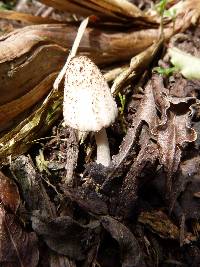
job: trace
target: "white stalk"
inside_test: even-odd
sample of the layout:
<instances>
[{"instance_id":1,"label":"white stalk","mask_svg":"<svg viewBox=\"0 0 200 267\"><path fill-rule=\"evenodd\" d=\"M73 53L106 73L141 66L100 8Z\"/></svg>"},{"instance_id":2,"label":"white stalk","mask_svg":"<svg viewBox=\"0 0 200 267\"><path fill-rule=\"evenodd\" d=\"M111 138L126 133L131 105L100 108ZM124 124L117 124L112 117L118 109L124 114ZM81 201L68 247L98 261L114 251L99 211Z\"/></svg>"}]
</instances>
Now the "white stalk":
<instances>
[{"instance_id":1,"label":"white stalk","mask_svg":"<svg viewBox=\"0 0 200 267\"><path fill-rule=\"evenodd\" d=\"M110 152L108 140L105 128L104 128L99 131L100 132L95 132L95 137L97 148L97 159L96 161L99 165L100 163L105 166L107 166L106 167L110 165L111 160L110 156Z\"/></svg>"}]
</instances>

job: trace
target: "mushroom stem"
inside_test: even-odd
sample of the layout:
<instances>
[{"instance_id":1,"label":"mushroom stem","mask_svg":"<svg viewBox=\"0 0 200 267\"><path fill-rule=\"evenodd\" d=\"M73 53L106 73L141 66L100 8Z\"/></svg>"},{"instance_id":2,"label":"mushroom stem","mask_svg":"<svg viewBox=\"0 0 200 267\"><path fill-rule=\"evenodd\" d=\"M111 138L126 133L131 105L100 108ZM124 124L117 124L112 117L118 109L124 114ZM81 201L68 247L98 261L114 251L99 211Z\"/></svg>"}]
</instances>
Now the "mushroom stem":
<instances>
[{"instance_id":1,"label":"mushroom stem","mask_svg":"<svg viewBox=\"0 0 200 267\"><path fill-rule=\"evenodd\" d=\"M105 166L109 166L111 160L110 155L110 150L107 136L105 128L102 128L100 131L96 132L95 133L95 137L97 148L97 159L96 161L99 165L99 163Z\"/></svg>"}]
</instances>

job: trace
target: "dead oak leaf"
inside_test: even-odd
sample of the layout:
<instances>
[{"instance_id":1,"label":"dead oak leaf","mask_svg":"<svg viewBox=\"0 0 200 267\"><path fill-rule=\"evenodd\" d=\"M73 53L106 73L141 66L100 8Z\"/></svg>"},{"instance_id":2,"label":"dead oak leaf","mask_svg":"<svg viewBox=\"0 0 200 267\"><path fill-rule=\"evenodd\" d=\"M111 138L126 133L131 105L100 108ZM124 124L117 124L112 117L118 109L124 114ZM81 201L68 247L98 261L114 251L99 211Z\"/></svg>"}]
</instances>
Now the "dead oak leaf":
<instances>
[{"instance_id":1,"label":"dead oak leaf","mask_svg":"<svg viewBox=\"0 0 200 267\"><path fill-rule=\"evenodd\" d=\"M119 167L125 160L130 154L138 138L143 125L145 122L150 126L148 127L152 128L157 124L156 119L157 121L156 109L153 92L152 87L150 83L148 83L145 89L145 92L138 109L134 116L133 117L133 122L131 128L127 129L127 133L122 142L120 146L120 149L118 154L114 156L112 162L115 167Z\"/></svg>"},{"instance_id":2,"label":"dead oak leaf","mask_svg":"<svg viewBox=\"0 0 200 267\"><path fill-rule=\"evenodd\" d=\"M172 189L172 177L178 169L183 149L185 144L190 142L194 142L197 137L195 130L191 128L190 123L190 107L196 100L192 97L177 97L170 95L170 92L164 86L162 77L158 75L153 75L151 82L152 88L153 89L155 102L157 109L161 114L157 124L152 130L154 134L157 138L157 142L159 147L159 158L160 162L164 167L166 174L167 179L166 182L167 190L167 194L170 194Z\"/></svg>"},{"instance_id":3,"label":"dead oak leaf","mask_svg":"<svg viewBox=\"0 0 200 267\"><path fill-rule=\"evenodd\" d=\"M165 127L159 130L158 133L158 141L160 153L160 159L161 163L165 166L166 170L170 171L172 175L173 171L177 170L180 159L182 149L185 143L190 142L192 142L196 140L196 133L193 129L189 127L189 118L188 113L184 114L174 114L173 112L169 112L168 119ZM175 161L178 160L178 162Z\"/></svg>"}]
</instances>

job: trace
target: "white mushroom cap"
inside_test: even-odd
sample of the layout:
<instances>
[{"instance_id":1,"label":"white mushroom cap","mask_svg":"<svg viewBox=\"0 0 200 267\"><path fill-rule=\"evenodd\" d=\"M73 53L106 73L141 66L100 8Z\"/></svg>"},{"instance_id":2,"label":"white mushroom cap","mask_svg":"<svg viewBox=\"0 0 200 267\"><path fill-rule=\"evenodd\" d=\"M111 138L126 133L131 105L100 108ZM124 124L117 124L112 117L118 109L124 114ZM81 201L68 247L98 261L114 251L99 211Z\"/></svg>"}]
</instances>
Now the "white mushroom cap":
<instances>
[{"instance_id":1,"label":"white mushroom cap","mask_svg":"<svg viewBox=\"0 0 200 267\"><path fill-rule=\"evenodd\" d=\"M81 131L98 131L105 127L105 128L114 122L118 112L117 106L111 94L110 89L106 81L98 68L88 57L84 56L78 56L71 59L68 66L65 76L64 96L63 111L64 120L64 124Z\"/></svg>"}]
</instances>

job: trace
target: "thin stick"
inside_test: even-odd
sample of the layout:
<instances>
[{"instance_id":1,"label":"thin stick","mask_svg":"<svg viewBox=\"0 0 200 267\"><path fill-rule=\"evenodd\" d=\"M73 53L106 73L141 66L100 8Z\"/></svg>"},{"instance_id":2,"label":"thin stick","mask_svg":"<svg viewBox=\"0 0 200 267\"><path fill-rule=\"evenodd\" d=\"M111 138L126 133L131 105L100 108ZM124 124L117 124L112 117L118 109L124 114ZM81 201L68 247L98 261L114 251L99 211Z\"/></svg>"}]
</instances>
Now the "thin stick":
<instances>
[{"instance_id":1,"label":"thin stick","mask_svg":"<svg viewBox=\"0 0 200 267\"><path fill-rule=\"evenodd\" d=\"M89 17L88 17L82 21L80 25L74 42L70 53L65 64L60 72L57 77L53 85L53 88L56 90L58 90L58 87L65 74L66 71L69 63L70 61L76 54L81 40L87 26L88 25Z\"/></svg>"}]
</instances>

